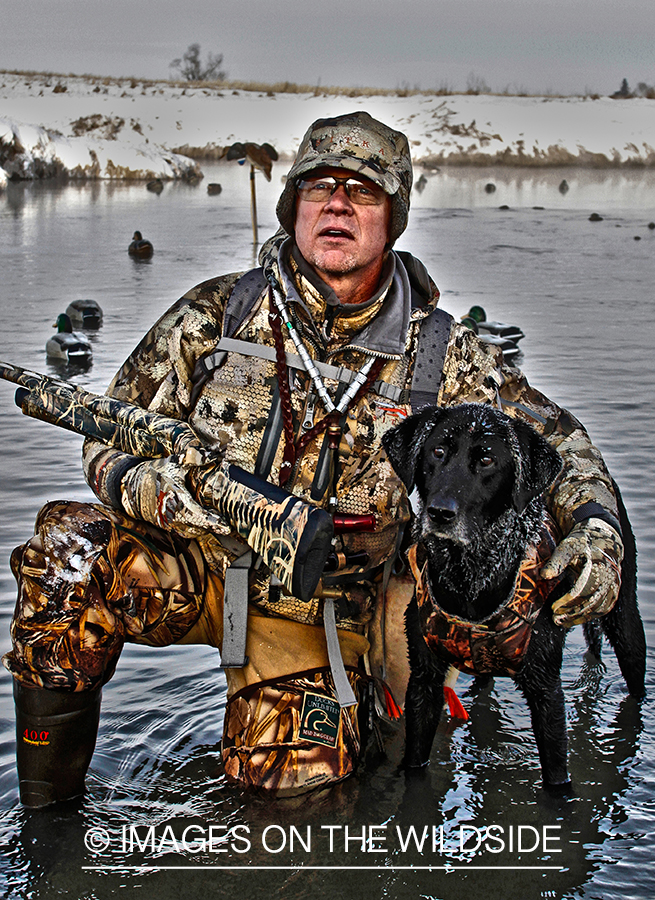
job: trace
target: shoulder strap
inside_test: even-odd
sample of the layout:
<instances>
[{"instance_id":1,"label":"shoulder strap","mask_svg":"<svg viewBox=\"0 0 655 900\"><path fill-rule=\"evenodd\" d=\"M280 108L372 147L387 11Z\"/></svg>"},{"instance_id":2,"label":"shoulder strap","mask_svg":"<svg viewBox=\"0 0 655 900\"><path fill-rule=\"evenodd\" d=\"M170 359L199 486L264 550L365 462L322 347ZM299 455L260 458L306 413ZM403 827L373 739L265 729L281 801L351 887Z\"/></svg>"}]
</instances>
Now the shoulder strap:
<instances>
[{"instance_id":1,"label":"shoulder strap","mask_svg":"<svg viewBox=\"0 0 655 900\"><path fill-rule=\"evenodd\" d=\"M224 312L222 333L223 337L231 337L250 312L266 285L266 280L261 266L247 272L237 280L229 297ZM215 347L212 351L208 352L197 361L191 379L193 386L190 400L193 409L202 388L214 369L222 365L227 355L226 350L219 350Z\"/></svg>"},{"instance_id":2,"label":"shoulder strap","mask_svg":"<svg viewBox=\"0 0 655 900\"><path fill-rule=\"evenodd\" d=\"M245 320L267 283L262 267L258 267L247 272L237 281L227 302L224 314L222 333L224 337L232 337L241 323Z\"/></svg>"},{"instance_id":3,"label":"shoulder strap","mask_svg":"<svg viewBox=\"0 0 655 900\"><path fill-rule=\"evenodd\" d=\"M443 375L443 369L453 318L449 313L437 307L421 322L414 370L410 392L410 403L413 413L420 412L424 407L436 404Z\"/></svg>"}]
</instances>

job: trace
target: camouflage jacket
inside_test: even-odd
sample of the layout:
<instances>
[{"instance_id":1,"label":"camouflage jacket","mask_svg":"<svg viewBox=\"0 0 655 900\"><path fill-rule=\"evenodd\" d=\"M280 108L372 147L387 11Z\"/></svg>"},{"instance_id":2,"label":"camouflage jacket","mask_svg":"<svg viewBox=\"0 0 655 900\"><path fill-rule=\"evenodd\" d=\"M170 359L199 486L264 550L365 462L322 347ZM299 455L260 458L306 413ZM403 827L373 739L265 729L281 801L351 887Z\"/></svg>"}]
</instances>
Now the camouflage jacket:
<instances>
[{"instance_id":1,"label":"camouflage jacket","mask_svg":"<svg viewBox=\"0 0 655 900\"><path fill-rule=\"evenodd\" d=\"M338 512L376 515L376 531L342 536L339 579L356 582L379 571L381 563L394 555L400 527L409 519L409 501L381 446L381 435L410 413L409 396L421 323L437 304L440 294L420 262L406 254L389 253L379 291L367 304L343 306L288 242L281 248L278 275L286 290L288 306L312 358L358 372L370 355L384 360L377 382L347 413L339 444L337 494ZM253 472L277 386L276 360L250 354L248 345L275 346L268 315L269 293L265 289L232 337L244 343L226 357L191 399L198 362L214 351L221 337L224 309L240 273L213 278L191 289L160 318L119 370L107 393L163 414L188 421L208 447L222 450L229 461ZM549 509L564 535L573 527L573 510L590 500L617 514L610 478L599 453L578 421L529 385L520 370L506 366L499 351L453 320L437 400L441 406L467 402L502 403L506 413L527 420L557 448L564 461L563 471L551 491ZM110 505L119 505L117 485L129 461L119 452L88 440L84 460L86 480L100 499ZM314 483L326 439L323 433L309 443L297 464L289 490L318 505L326 505L327 490L321 496ZM296 434L307 420L318 422L325 414L305 371L290 367L291 394ZM277 483L285 436L281 437L267 478ZM339 381L325 377L325 384L332 397L339 388ZM292 355L297 349L285 333L285 350ZM359 563L347 565L348 554L359 552Z\"/></svg>"}]
</instances>

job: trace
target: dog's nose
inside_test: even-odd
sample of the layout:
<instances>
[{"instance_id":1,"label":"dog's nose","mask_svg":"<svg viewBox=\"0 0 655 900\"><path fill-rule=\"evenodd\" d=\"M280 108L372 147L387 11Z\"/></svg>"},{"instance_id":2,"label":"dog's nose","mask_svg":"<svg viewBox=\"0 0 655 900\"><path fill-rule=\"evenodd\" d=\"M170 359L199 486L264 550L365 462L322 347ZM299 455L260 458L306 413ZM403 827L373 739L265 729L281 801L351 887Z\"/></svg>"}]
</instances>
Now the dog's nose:
<instances>
[{"instance_id":1,"label":"dog's nose","mask_svg":"<svg viewBox=\"0 0 655 900\"><path fill-rule=\"evenodd\" d=\"M457 514L457 503L453 500L443 500L430 503L427 508L427 513L430 520L437 525L445 525L451 523L455 518Z\"/></svg>"}]
</instances>

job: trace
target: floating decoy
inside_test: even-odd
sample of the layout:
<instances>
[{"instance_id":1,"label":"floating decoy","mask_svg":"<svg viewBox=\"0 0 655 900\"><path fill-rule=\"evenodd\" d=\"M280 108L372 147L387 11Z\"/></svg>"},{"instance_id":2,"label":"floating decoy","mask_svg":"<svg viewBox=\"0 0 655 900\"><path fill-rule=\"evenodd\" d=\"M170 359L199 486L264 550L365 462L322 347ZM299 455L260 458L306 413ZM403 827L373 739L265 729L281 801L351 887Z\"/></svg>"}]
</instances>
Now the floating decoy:
<instances>
[{"instance_id":1,"label":"floating decoy","mask_svg":"<svg viewBox=\"0 0 655 900\"><path fill-rule=\"evenodd\" d=\"M558 188L558 189L561 194L565 194L569 190L569 186L566 180L564 179L563 179L560 184Z\"/></svg>"},{"instance_id":2,"label":"floating decoy","mask_svg":"<svg viewBox=\"0 0 655 900\"><path fill-rule=\"evenodd\" d=\"M598 222L603 221L603 217L602 217L598 214L594 212L589 217L589 221L596 222Z\"/></svg>"},{"instance_id":3,"label":"floating decoy","mask_svg":"<svg viewBox=\"0 0 655 900\"><path fill-rule=\"evenodd\" d=\"M267 181L271 181L272 162L278 160L278 152L268 143L264 143L260 145L250 142L235 142L227 149L226 158L229 160L236 160L243 165L246 161L254 168L262 171Z\"/></svg>"},{"instance_id":4,"label":"floating decoy","mask_svg":"<svg viewBox=\"0 0 655 900\"><path fill-rule=\"evenodd\" d=\"M496 185L492 183L487 183L484 189L486 193L490 194L495 192L496 190Z\"/></svg>"},{"instance_id":5,"label":"floating decoy","mask_svg":"<svg viewBox=\"0 0 655 900\"><path fill-rule=\"evenodd\" d=\"M159 194L163 191L164 187L162 179L157 178L147 182L146 187L147 190L154 193Z\"/></svg>"},{"instance_id":6,"label":"floating decoy","mask_svg":"<svg viewBox=\"0 0 655 900\"><path fill-rule=\"evenodd\" d=\"M479 324L472 316L466 316L461 319L462 324L469 328L477 334L482 341L496 347L500 348L507 359L510 359L520 352L518 345L514 341L496 334L488 333L481 333L479 330Z\"/></svg>"},{"instance_id":7,"label":"floating decoy","mask_svg":"<svg viewBox=\"0 0 655 900\"><path fill-rule=\"evenodd\" d=\"M69 363L89 363L92 357L92 351L91 344L84 335L73 331L71 320L67 314L63 313L58 316L54 326L58 333L48 340L46 344L46 353L49 358L61 360Z\"/></svg>"},{"instance_id":8,"label":"floating decoy","mask_svg":"<svg viewBox=\"0 0 655 900\"><path fill-rule=\"evenodd\" d=\"M71 302L66 309L66 313L69 317L73 325L89 329L98 329L102 323L103 317L102 310L97 302L91 299L80 299Z\"/></svg>"},{"instance_id":9,"label":"floating decoy","mask_svg":"<svg viewBox=\"0 0 655 900\"><path fill-rule=\"evenodd\" d=\"M422 193L428 182L426 175L422 173L415 183L414 187L419 194Z\"/></svg>"},{"instance_id":10,"label":"floating decoy","mask_svg":"<svg viewBox=\"0 0 655 900\"><path fill-rule=\"evenodd\" d=\"M219 183L208 183L207 188L207 193L210 195L219 195L222 191L222 185Z\"/></svg>"},{"instance_id":11,"label":"floating decoy","mask_svg":"<svg viewBox=\"0 0 655 900\"><path fill-rule=\"evenodd\" d=\"M515 344L525 336L523 332L518 326L510 325L495 321L487 321L485 309L478 305L474 305L470 309L467 315L475 321L478 327L478 331L482 336L485 334L492 334L511 341Z\"/></svg>"},{"instance_id":12,"label":"floating decoy","mask_svg":"<svg viewBox=\"0 0 655 900\"><path fill-rule=\"evenodd\" d=\"M140 231L134 231L133 239L128 248L128 252L131 256L142 259L147 259L152 257L154 248L151 242L144 239Z\"/></svg>"}]
</instances>

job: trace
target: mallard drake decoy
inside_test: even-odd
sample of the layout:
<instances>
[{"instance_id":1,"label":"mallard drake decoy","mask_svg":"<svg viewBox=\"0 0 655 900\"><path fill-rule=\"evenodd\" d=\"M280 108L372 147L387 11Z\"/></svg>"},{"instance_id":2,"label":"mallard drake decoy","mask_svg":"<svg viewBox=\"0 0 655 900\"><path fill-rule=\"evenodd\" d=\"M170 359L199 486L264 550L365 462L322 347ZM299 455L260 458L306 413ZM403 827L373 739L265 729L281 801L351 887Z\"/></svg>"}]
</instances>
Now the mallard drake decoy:
<instances>
[{"instance_id":1,"label":"mallard drake decoy","mask_svg":"<svg viewBox=\"0 0 655 900\"><path fill-rule=\"evenodd\" d=\"M525 335L519 327L495 321L487 321L485 310L480 305L475 305L470 308L467 316L473 319L478 325L478 332L482 334L492 334L509 340L515 343L522 339Z\"/></svg>"},{"instance_id":2,"label":"mallard drake decoy","mask_svg":"<svg viewBox=\"0 0 655 900\"><path fill-rule=\"evenodd\" d=\"M461 323L475 332L479 337L483 341L502 350L505 358L510 359L515 356L520 352L518 345L514 341L496 334L488 333L483 333L479 331L479 324L472 316L466 316L461 319Z\"/></svg>"},{"instance_id":3,"label":"mallard drake decoy","mask_svg":"<svg viewBox=\"0 0 655 900\"><path fill-rule=\"evenodd\" d=\"M278 159L278 152L268 143L264 143L260 145L250 142L236 142L227 149L226 158L229 160L236 160L243 164L247 162L253 167L262 171L267 181L271 181L272 162Z\"/></svg>"},{"instance_id":4,"label":"mallard drake decoy","mask_svg":"<svg viewBox=\"0 0 655 900\"><path fill-rule=\"evenodd\" d=\"M152 243L149 241L144 239L140 231L135 231L133 235L133 239L128 248L129 255L138 258L145 259L149 258L153 255L154 249Z\"/></svg>"},{"instance_id":5,"label":"mallard drake decoy","mask_svg":"<svg viewBox=\"0 0 655 900\"><path fill-rule=\"evenodd\" d=\"M58 333L48 340L46 344L46 353L48 357L61 360L70 363L88 363L92 357L92 351L91 344L84 335L73 331L71 320L67 314L63 313L58 316L54 326Z\"/></svg>"},{"instance_id":6,"label":"mallard drake decoy","mask_svg":"<svg viewBox=\"0 0 655 900\"><path fill-rule=\"evenodd\" d=\"M99 305L95 300L87 299L80 299L71 302L66 309L66 313L69 317L72 324L89 329L98 329L102 323L103 317L103 312Z\"/></svg>"}]
</instances>

